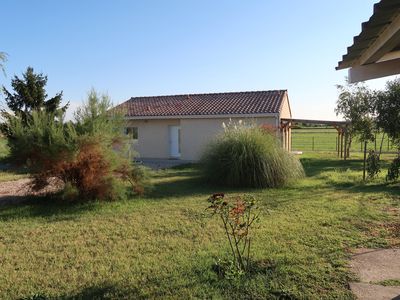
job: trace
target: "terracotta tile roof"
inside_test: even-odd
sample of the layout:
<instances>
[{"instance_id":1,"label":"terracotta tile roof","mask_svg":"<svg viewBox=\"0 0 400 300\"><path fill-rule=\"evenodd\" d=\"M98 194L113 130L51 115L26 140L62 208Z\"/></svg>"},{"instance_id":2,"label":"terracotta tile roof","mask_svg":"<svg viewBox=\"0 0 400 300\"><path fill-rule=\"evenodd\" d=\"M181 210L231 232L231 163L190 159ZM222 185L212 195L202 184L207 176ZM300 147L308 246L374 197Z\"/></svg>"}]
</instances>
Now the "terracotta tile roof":
<instances>
[{"instance_id":1,"label":"terracotta tile roof","mask_svg":"<svg viewBox=\"0 0 400 300\"><path fill-rule=\"evenodd\" d=\"M166 96L134 97L118 106L127 111L127 117L147 117L186 116L217 115L243 114L280 113L281 105L287 90L273 90L271 91L237 92L221 93L197 94L176 95Z\"/></svg>"}]
</instances>

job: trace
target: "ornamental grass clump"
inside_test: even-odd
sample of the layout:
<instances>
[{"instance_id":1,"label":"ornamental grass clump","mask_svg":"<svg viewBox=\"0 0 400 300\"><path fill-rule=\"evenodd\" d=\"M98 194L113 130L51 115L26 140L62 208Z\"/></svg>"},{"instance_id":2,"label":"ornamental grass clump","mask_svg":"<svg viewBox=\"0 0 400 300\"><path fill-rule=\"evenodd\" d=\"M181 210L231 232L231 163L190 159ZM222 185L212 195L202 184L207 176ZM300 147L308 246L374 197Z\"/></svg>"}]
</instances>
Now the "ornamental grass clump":
<instances>
[{"instance_id":1,"label":"ornamental grass clump","mask_svg":"<svg viewBox=\"0 0 400 300\"><path fill-rule=\"evenodd\" d=\"M304 170L299 160L295 157L283 149L275 134L265 130L256 126L250 126L240 121L237 123L230 123L224 126L224 132L215 139L206 149L202 157L201 162L204 177L209 182L225 186L263 188L285 186L304 176Z\"/></svg>"}]
</instances>

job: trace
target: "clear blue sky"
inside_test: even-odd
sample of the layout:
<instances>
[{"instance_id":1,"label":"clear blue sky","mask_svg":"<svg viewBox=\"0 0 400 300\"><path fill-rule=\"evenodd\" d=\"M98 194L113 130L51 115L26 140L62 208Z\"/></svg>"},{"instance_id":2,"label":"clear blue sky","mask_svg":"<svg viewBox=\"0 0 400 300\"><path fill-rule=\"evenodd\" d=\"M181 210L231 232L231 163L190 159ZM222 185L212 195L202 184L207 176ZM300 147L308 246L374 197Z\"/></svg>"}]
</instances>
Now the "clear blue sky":
<instances>
[{"instance_id":1,"label":"clear blue sky","mask_svg":"<svg viewBox=\"0 0 400 300\"><path fill-rule=\"evenodd\" d=\"M50 97L59 90L64 90L64 99L71 101L72 110L85 99L88 90L92 87L109 93L114 103L119 103L133 96L280 89L288 89L293 113L296 118L337 119L333 111L337 95L335 84L342 83L348 71L335 71L334 67L361 28L361 23L371 17L374 0L296 1L292 0L266 1L221 0L181 1L81 0L48 1L42 0L2 0L0 21L2 32L0 50L9 53L9 59L6 65L7 78L0 77L0 82L8 86L13 74L20 75L29 65L49 76L48 89ZM371 86L378 87L383 85L384 80L371 81Z\"/></svg>"}]
</instances>

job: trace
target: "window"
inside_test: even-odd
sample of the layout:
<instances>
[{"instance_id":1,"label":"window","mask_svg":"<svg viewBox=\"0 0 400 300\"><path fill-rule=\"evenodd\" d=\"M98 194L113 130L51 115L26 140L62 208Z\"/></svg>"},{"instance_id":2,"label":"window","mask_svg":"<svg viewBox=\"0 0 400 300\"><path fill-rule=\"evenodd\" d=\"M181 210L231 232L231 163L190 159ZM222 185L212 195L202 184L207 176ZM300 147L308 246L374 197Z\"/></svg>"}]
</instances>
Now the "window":
<instances>
[{"instance_id":1,"label":"window","mask_svg":"<svg viewBox=\"0 0 400 300\"><path fill-rule=\"evenodd\" d=\"M134 140L138 140L138 128L136 127L128 127L126 128L125 129L125 134L129 136L130 138Z\"/></svg>"}]
</instances>

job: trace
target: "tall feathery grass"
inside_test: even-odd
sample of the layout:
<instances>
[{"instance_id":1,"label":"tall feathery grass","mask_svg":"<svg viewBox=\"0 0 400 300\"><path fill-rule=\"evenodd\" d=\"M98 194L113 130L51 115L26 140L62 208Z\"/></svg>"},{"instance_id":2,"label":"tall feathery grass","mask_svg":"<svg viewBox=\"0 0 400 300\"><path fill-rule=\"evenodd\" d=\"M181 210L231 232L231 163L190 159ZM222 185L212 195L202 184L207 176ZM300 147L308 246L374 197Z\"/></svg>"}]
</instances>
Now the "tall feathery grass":
<instances>
[{"instance_id":1,"label":"tall feathery grass","mask_svg":"<svg viewBox=\"0 0 400 300\"><path fill-rule=\"evenodd\" d=\"M266 132L266 131L256 126L249 126L240 122L236 124L231 122L227 125L224 125L225 131L209 144L202 156L201 163L204 177L210 182L227 186L240 187L251 187L260 188L285 186L304 176L304 170L299 160L295 157L283 149L275 134Z\"/></svg>"}]
</instances>

